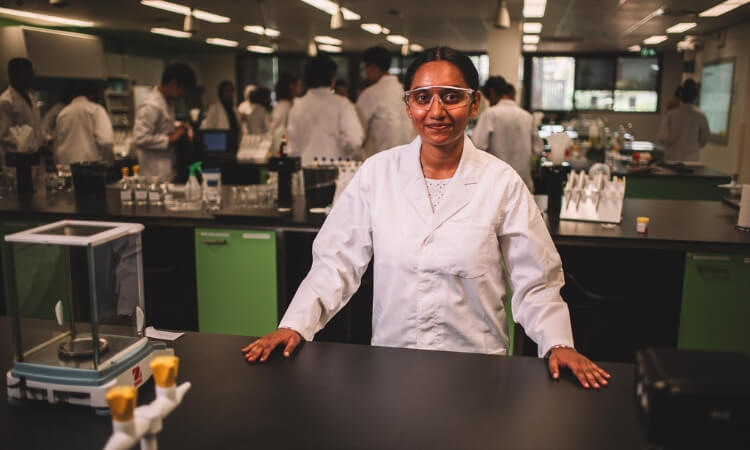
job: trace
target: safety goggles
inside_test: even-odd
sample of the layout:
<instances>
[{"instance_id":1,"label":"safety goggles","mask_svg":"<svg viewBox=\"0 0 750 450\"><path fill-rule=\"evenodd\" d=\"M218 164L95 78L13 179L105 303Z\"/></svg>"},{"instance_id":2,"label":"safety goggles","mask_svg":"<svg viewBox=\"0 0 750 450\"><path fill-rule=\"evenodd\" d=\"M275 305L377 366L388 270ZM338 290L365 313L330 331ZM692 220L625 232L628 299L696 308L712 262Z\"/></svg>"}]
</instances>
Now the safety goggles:
<instances>
[{"instance_id":1,"label":"safety goggles","mask_svg":"<svg viewBox=\"0 0 750 450\"><path fill-rule=\"evenodd\" d=\"M441 105L445 110L449 110L468 106L473 100L475 90L464 88L449 86L427 86L404 92L404 101L409 107L422 110L429 110L432 106L434 98L437 98Z\"/></svg>"}]
</instances>

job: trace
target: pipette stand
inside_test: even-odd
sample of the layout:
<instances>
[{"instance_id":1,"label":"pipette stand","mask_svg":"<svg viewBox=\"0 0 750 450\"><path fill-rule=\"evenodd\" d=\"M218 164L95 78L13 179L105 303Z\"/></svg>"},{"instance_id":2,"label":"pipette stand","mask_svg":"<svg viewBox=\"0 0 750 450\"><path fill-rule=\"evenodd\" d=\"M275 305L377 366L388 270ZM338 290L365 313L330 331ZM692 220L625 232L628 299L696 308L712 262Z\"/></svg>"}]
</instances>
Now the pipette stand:
<instances>
[{"instance_id":1,"label":"pipette stand","mask_svg":"<svg viewBox=\"0 0 750 450\"><path fill-rule=\"evenodd\" d=\"M608 223L622 223L622 212L626 183L625 177L619 178L614 176L608 180L600 173L592 177L583 171L569 173L567 183L563 193L563 204L561 209L560 218L566 220Z\"/></svg>"}]
</instances>

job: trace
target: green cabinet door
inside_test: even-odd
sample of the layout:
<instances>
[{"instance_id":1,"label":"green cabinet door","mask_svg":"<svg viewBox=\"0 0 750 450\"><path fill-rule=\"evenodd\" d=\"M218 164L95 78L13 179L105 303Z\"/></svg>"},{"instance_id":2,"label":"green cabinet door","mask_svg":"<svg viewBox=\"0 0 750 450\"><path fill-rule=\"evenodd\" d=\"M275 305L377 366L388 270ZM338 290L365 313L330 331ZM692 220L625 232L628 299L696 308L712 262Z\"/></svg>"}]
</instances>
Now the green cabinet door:
<instances>
[{"instance_id":1,"label":"green cabinet door","mask_svg":"<svg viewBox=\"0 0 750 450\"><path fill-rule=\"evenodd\" d=\"M747 324L750 313L750 255L722 254L688 253L686 260L678 345L682 349L691 349L725 351L740 351L750 354L750 328Z\"/></svg>"},{"instance_id":2,"label":"green cabinet door","mask_svg":"<svg viewBox=\"0 0 750 450\"><path fill-rule=\"evenodd\" d=\"M199 331L207 332L253 336L261 336L276 329L278 322L277 311L276 241L274 232L230 229L196 229L195 236Z\"/></svg>"}]
</instances>

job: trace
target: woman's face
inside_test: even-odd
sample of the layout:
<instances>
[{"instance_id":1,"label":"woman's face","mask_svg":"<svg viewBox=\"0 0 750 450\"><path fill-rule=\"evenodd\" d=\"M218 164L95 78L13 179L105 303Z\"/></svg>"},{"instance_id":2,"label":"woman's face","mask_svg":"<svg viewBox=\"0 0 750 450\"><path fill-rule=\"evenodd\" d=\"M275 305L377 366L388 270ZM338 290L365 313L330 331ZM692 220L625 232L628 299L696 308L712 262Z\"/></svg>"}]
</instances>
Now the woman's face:
<instances>
[{"instance_id":1,"label":"woman's face","mask_svg":"<svg viewBox=\"0 0 750 450\"><path fill-rule=\"evenodd\" d=\"M234 95L234 85L232 84L226 84L222 89L222 98L225 102L229 102L233 101Z\"/></svg>"},{"instance_id":2,"label":"woman's face","mask_svg":"<svg viewBox=\"0 0 750 450\"><path fill-rule=\"evenodd\" d=\"M478 93L474 92L474 101L465 106L446 110L438 99L434 97L430 109L423 109L410 105L405 106L407 113L423 141L437 147L448 146L463 138L469 118L477 114L479 104ZM464 88L469 88L460 70L452 63L445 61L434 61L423 64L416 72L411 85L405 89L409 90L432 86L450 86Z\"/></svg>"}]
</instances>

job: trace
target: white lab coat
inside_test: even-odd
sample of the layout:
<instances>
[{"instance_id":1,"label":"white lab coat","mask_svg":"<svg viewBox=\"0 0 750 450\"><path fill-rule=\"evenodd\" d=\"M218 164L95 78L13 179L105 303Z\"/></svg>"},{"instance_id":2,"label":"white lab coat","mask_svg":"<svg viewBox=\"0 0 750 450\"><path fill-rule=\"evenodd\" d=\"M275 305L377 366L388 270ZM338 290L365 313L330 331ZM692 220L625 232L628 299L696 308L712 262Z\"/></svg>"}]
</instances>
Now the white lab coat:
<instances>
[{"instance_id":1,"label":"white lab coat","mask_svg":"<svg viewBox=\"0 0 750 450\"><path fill-rule=\"evenodd\" d=\"M274 107L272 113L270 125L270 130L272 133L276 131L281 128L286 129L288 123L289 115L292 105L292 101L284 99L278 101Z\"/></svg>"},{"instance_id":2,"label":"white lab coat","mask_svg":"<svg viewBox=\"0 0 750 450\"><path fill-rule=\"evenodd\" d=\"M32 93L28 93L31 99L31 104L17 91L10 85L0 96L0 160L0 167L4 167L5 163L5 151L16 151L16 142L11 133L11 128L15 126L28 125L32 128L27 147L35 150L39 148L44 142L41 129L41 121L40 114Z\"/></svg>"},{"instance_id":3,"label":"white lab coat","mask_svg":"<svg viewBox=\"0 0 750 450\"><path fill-rule=\"evenodd\" d=\"M100 105L89 100L84 96L80 96L73 99L70 104L63 108L57 116L55 131L55 154L57 163L69 165L76 162L101 161L111 162L114 158L112 149L114 144L112 124L106 110Z\"/></svg>"},{"instance_id":4,"label":"white lab coat","mask_svg":"<svg viewBox=\"0 0 750 450\"><path fill-rule=\"evenodd\" d=\"M175 166L176 158L173 146L169 142L169 135L175 130L175 122L173 110L156 86L138 108L134 122L133 139L137 149L140 170L140 174L148 179L152 176L157 176L164 181L172 181L176 174Z\"/></svg>"},{"instance_id":5,"label":"white lab coat","mask_svg":"<svg viewBox=\"0 0 750 450\"><path fill-rule=\"evenodd\" d=\"M311 165L315 156L321 158L358 157L364 137L362 127L354 107L349 100L333 93L329 87L310 88L303 97L296 99L290 111L287 132L289 156L301 156L303 165Z\"/></svg>"},{"instance_id":6,"label":"white lab coat","mask_svg":"<svg viewBox=\"0 0 750 450\"><path fill-rule=\"evenodd\" d=\"M55 136L55 133L57 117L64 107L68 105L62 102L58 102L51 107L44 115L41 123L42 135L45 140L50 141L54 140Z\"/></svg>"},{"instance_id":7,"label":"white lab coat","mask_svg":"<svg viewBox=\"0 0 750 450\"><path fill-rule=\"evenodd\" d=\"M378 81L364 90L357 100L356 107L365 131L364 153L366 158L380 151L408 143L415 137L416 133L406 112L403 99L404 93L403 87L395 76L386 74L381 77Z\"/></svg>"},{"instance_id":8,"label":"white lab coat","mask_svg":"<svg viewBox=\"0 0 750 450\"><path fill-rule=\"evenodd\" d=\"M332 209L313 244L313 265L298 289L279 326L294 329L308 341L345 305L359 286L361 278L374 254L373 336L372 345L497 354L507 353L509 338L503 300L506 293L502 263L506 263L513 288L512 306L515 319L538 344L539 356L544 355L555 345L574 346L568 309L558 293L564 282L561 261L533 198L515 171L496 157L478 150L466 137L460 163L441 202L433 214L419 158L422 139L417 138L410 144L382 152L366 160Z\"/></svg>"},{"instance_id":9,"label":"white lab coat","mask_svg":"<svg viewBox=\"0 0 750 450\"><path fill-rule=\"evenodd\" d=\"M700 161L700 149L706 145L710 134L709 124L703 111L691 104L681 104L680 106L668 112L663 120L657 139L666 146L665 155L665 161Z\"/></svg>"},{"instance_id":10,"label":"white lab coat","mask_svg":"<svg viewBox=\"0 0 750 450\"><path fill-rule=\"evenodd\" d=\"M230 123L223 105L220 101L216 101L207 109L206 116L200 126L201 129L209 129L226 130L230 129ZM235 108L233 109L239 129L240 125L240 118Z\"/></svg>"},{"instance_id":11,"label":"white lab coat","mask_svg":"<svg viewBox=\"0 0 750 450\"><path fill-rule=\"evenodd\" d=\"M472 141L478 148L486 150L507 163L517 171L529 189L533 191L533 186L530 163L532 154L541 154L543 150L543 143L539 135L532 115L518 106L513 100L503 99L493 106L489 108L480 116L477 124L472 133Z\"/></svg>"},{"instance_id":12,"label":"white lab coat","mask_svg":"<svg viewBox=\"0 0 750 450\"><path fill-rule=\"evenodd\" d=\"M249 127L247 121L251 114L254 108L253 104L250 101L250 94L256 89L256 85L247 85L244 90L244 100L239 104L237 109L241 122L240 128L243 135L248 134Z\"/></svg>"}]
</instances>

